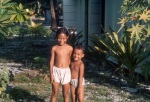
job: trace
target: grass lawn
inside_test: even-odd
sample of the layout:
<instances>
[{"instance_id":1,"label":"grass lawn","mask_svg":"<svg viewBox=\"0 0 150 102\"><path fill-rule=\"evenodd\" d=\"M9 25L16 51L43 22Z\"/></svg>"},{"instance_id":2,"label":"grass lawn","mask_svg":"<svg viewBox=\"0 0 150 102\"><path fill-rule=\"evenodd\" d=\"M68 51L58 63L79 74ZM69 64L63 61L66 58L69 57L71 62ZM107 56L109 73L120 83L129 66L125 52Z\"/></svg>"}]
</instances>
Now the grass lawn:
<instances>
[{"instance_id":1,"label":"grass lawn","mask_svg":"<svg viewBox=\"0 0 150 102\"><path fill-rule=\"evenodd\" d=\"M51 84L50 84L48 79L45 79L46 74L40 74L40 73L35 76L32 76L31 78L30 74L32 72L33 74L37 71L30 71L30 73L28 72L25 72L17 74L16 75L14 78L14 81L11 82L10 85L11 86L8 91L7 93L8 93L10 98L8 99L3 99L2 98L3 102L11 102L9 101L16 102L49 102L51 93ZM124 90L119 87L105 81L106 82L100 83L94 82L93 78L84 78L86 79L85 94L85 102L149 102L149 98L144 96L143 95L143 94L139 92L135 93L131 93ZM60 86L57 102L63 102L63 99L61 91L62 91Z\"/></svg>"}]
</instances>

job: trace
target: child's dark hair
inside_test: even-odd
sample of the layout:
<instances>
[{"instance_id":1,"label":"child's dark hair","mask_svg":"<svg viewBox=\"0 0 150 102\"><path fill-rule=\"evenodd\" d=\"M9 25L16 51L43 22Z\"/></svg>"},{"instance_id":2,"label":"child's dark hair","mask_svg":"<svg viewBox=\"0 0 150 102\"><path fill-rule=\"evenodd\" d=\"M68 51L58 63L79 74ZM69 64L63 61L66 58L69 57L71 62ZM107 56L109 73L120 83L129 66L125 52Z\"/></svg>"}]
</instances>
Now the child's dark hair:
<instances>
[{"instance_id":1,"label":"child's dark hair","mask_svg":"<svg viewBox=\"0 0 150 102\"><path fill-rule=\"evenodd\" d=\"M56 33L56 37L57 39L59 35L63 33L67 35L68 37L69 35L69 33L67 29L65 28L59 28Z\"/></svg>"},{"instance_id":2,"label":"child's dark hair","mask_svg":"<svg viewBox=\"0 0 150 102\"><path fill-rule=\"evenodd\" d=\"M74 49L78 49L83 51L84 54L84 49L82 45L78 45L74 47Z\"/></svg>"}]
</instances>

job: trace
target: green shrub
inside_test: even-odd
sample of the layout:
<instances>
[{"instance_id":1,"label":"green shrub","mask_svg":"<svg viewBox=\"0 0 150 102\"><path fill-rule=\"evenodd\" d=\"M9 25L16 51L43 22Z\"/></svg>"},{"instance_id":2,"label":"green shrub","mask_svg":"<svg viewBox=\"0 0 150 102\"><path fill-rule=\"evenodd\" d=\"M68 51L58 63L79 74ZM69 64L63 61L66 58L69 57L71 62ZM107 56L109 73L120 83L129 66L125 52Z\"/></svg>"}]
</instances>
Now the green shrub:
<instances>
[{"instance_id":1,"label":"green shrub","mask_svg":"<svg viewBox=\"0 0 150 102\"><path fill-rule=\"evenodd\" d=\"M49 37L50 35L51 30L44 27L45 26L40 25L36 27L28 27L29 32L29 36L30 35L37 38L44 37Z\"/></svg>"},{"instance_id":2,"label":"green shrub","mask_svg":"<svg viewBox=\"0 0 150 102\"><path fill-rule=\"evenodd\" d=\"M30 23L26 22L26 24L28 31L28 35L30 35L30 36L38 38L43 37L49 37L51 32L50 28L48 28L44 27L41 23L36 23L32 21L34 20L30 19Z\"/></svg>"},{"instance_id":3,"label":"green shrub","mask_svg":"<svg viewBox=\"0 0 150 102\"><path fill-rule=\"evenodd\" d=\"M34 61L36 65L36 68L41 69L42 69L42 72L47 72L48 70L48 66L46 66L48 62L48 59L41 57L36 57L35 56Z\"/></svg>"},{"instance_id":4,"label":"green shrub","mask_svg":"<svg viewBox=\"0 0 150 102\"><path fill-rule=\"evenodd\" d=\"M96 36L95 37L99 43L103 44L108 50L104 49L101 47L95 44L94 46L98 51L106 53L109 56L108 59L114 62L120 66L120 74L122 78L123 76L123 70L124 68L128 70L129 71L128 76L128 84L133 87L134 87L137 85L138 79L135 72L137 68L140 68L141 70L145 70L146 66L145 67L141 67L145 64L144 63L150 55L150 46L149 41L150 43L150 37L149 33L150 29L149 24L150 17L149 19L150 13L150 8L148 8L150 3L144 0L141 0L134 2L136 0L124 0L123 3L123 5L121 7L122 14L122 18L120 18L120 20L119 24L121 24L120 28L116 33L110 26L110 32L108 32L104 30L104 35L100 37ZM147 75L145 75L143 76L147 77ZM121 36L118 34L121 33ZM144 72L142 73L147 74L149 73L144 73Z\"/></svg>"},{"instance_id":5,"label":"green shrub","mask_svg":"<svg viewBox=\"0 0 150 102\"><path fill-rule=\"evenodd\" d=\"M7 86L10 81L10 74L8 69L6 68L2 68L0 71L0 97L2 98L6 97L4 98L8 98L8 94L7 96L6 91Z\"/></svg>"}]
</instances>

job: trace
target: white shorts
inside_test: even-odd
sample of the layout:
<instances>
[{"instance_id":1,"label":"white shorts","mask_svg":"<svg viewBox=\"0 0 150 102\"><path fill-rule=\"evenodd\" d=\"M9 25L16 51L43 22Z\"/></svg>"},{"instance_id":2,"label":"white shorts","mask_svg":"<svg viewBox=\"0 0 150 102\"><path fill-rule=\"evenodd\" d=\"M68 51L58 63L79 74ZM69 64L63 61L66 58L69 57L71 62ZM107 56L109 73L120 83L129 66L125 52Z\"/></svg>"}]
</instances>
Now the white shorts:
<instances>
[{"instance_id":1,"label":"white shorts","mask_svg":"<svg viewBox=\"0 0 150 102\"><path fill-rule=\"evenodd\" d=\"M76 88L78 85L78 79L71 79L70 84ZM83 77L82 85L85 85L85 82Z\"/></svg>"},{"instance_id":2,"label":"white shorts","mask_svg":"<svg viewBox=\"0 0 150 102\"><path fill-rule=\"evenodd\" d=\"M71 73L70 68L58 68L54 66L53 67L53 71L54 81L62 84L63 85L64 85L70 82L71 78Z\"/></svg>"}]
</instances>

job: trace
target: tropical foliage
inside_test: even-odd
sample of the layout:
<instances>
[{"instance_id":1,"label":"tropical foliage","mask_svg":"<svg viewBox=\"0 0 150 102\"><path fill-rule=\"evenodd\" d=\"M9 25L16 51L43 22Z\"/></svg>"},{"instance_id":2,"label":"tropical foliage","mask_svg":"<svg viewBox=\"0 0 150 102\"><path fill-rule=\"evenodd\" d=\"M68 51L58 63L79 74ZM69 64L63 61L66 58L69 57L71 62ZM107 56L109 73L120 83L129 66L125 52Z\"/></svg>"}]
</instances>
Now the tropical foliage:
<instances>
[{"instance_id":1,"label":"tropical foliage","mask_svg":"<svg viewBox=\"0 0 150 102\"><path fill-rule=\"evenodd\" d=\"M7 94L5 93L7 86L10 81L10 75L12 74L10 74L8 69L6 68L2 68L0 71L0 96L1 98L6 97L7 97Z\"/></svg>"},{"instance_id":2,"label":"tropical foliage","mask_svg":"<svg viewBox=\"0 0 150 102\"><path fill-rule=\"evenodd\" d=\"M25 22L28 18L29 20L28 11L26 8L25 10L22 4L18 4L14 2L11 2L11 0L6 0L6 1L2 3L2 8L0 8L6 12L0 15L7 17L5 19L7 18L9 21L16 22Z\"/></svg>"},{"instance_id":3,"label":"tropical foliage","mask_svg":"<svg viewBox=\"0 0 150 102\"><path fill-rule=\"evenodd\" d=\"M28 12L29 11L24 9L22 4L18 4L20 5L16 5L9 7L11 8L6 8L11 11L9 13L11 16L10 20L12 21L19 22L25 22L28 18L29 20Z\"/></svg>"},{"instance_id":4,"label":"tropical foliage","mask_svg":"<svg viewBox=\"0 0 150 102\"><path fill-rule=\"evenodd\" d=\"M120 29L116 32L110 27L110 32L108 32L104 30L105 34L103 37L99 37L97 40L107 48L108 50L103 49L100 47L96 45L95 46L96 49L102 52L105 52L110 57L107 59L111 60L120 65L120 71L123 76L123 68L126 68L129 72L128 80L129 79L130 79L128 84L134 86L138 83L136 81L137 77L135 73L135 72L137 69L144 70L139 73L143 72L142 73L148 81L148 71L147 73L145 72L149 70L148 64L143 63L146 61L150 54L150 29L149 25L150 15L150 10L149 8L150 2L148 2L144 0L138 0L140 1L134 0L124 0L121 10L122 16L119 23L121 25ZM121 34L121 35L118 34L122 33Z\"/></svg>"},{"instance_id":5,"label":"tropical foliage","mask_svg":"<svg viewBox=\"0 0 150 102\"><path fill-rule=\"evenodd\" d=\"M72 45L74 47L78 45L82 45L84 41L83 39L82 41L83 34L82 36L82 31L81 31L77 33L76 29L74 28L65 28L68 29L69 35L70 33L69 41L68 41L70 45Z\"/></svg>"},{"instance_id":6,"label":"tropical foliage","mask_svg":"<svg viewBox=\"0 0 150 102\"><path fill-rule=\"evenodd\" d=\"M108 63L107 58L108 57L107 54L105 52L107 51L104 51L108 49L100 42L99 41L99 37L97 36L90 36L90 41L92 42L92 46L88 46L88 50L86 50L86 54L89 56L86 56L86 59L90 61L96 65L97 66L99 66L99 68L104 68L103 63L107 64L106 63L108 64L107 61ZM91 47L94 45L96 47ZM99 50L96 49L99 48ZM90 57L93 56L95 57Z\"/></svg>"},{"instance_id":7,"label":"tropical foliage","mask_svg":"<svg viewBox=\"0 0 150 102\"><path fill-rule=\"evenodd\" d=\"M14 22L18 22L20 23L24 22L29 18L28 13L26 9L24 9L22 4L18 4L14 2L11 2L11 0L7 0L3 1L3 0L1 2L0 17L0 39L6 38L7 37L12 33L13 33L11 29L10 31L10 26L12 26Z\"/></svg>"},{"instance_id":8,"label":"tropical foliage","mask_svg":"<svg viewBox=\"0 0 150 102\"><path fill-rule=\"evenodd\" d=\"M28 23L26 23L28 31L27 34L31 35L30 36L38 38L43 37L49 37L50 35L51 30L48 28L48 29L43 26L42 23L36 23L31 19L30 18L30 23L26 22Z\"/></svg>"}]
</instances>

